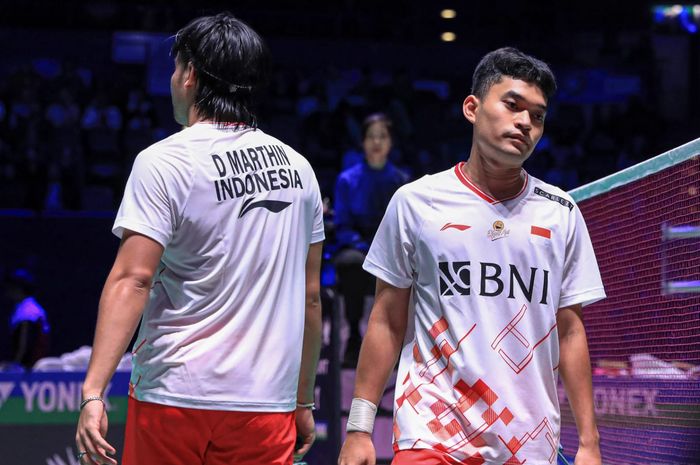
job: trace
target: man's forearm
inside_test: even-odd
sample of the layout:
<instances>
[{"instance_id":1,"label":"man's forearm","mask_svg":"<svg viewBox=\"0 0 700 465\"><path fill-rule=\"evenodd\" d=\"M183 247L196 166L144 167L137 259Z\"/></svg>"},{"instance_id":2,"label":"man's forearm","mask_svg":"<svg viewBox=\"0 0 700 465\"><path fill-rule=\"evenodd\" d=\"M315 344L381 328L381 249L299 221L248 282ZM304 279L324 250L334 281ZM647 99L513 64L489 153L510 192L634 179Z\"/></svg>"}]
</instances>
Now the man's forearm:
<instances>
[{"instance_id":1,"label":"man's forearm","mask_svg":"<svg viewBox=\"0 0 700 465\"><path fill-rule=\"evenodd\" d=\"M410 289L403 289L392 287L379 280L373 309L370 317L366 334L363 341L356 376L354 397L365 399L378 406L387 381L394 367L403 343L407 322L407 312Z\"/></svg>"},{"instance_id":2,"label":"man's forearm","mask_svg":"<svg viewBox=\"0 0 700 465\"><path fill-rule=\"evenodd\" d=\"M585 331L584 332L582 324L580 329L574 330L560 339L560 363L559 370L578 429L580 445L597 447L599 442L599 435L596 424L593 400L591 367Z\"/></svg>"},{"instance_id":3,"label":"man's forearm","mask_svg":"<svg viewBox=\"0 0 700 465\"><path fill-rule=\"evenodd\" d=\"M322 316L320 296L315 296L307 300L301 364L300 371L297 398L297 403L310 403L314 402L314 389L317 366L320 354L322 339Z\"/></svg>"},{"instance_id":4,"label":"man's forearm","mask_svg":"<svg viewBox=\"0 0 700 465\"><path fill-rule=\"evenodd\" d=\"M110 276L105 285L100 301L98 317L90 362L83 388L83 397L103 394L121 358L125 352L137 326L148 299L150 285L130 276L116 277Z\"/></svg>"}]
</instances>

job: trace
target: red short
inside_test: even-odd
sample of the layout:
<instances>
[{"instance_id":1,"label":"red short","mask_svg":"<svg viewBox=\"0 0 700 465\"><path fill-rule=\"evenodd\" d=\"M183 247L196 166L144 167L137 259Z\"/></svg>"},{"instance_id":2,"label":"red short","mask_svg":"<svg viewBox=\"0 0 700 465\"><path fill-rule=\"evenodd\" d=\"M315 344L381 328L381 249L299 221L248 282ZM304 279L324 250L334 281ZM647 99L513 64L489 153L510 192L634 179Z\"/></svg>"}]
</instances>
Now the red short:
<instances>
[{"instance_id":1,"label":"red short","mask_svg":"<svg viewBox=\"0 0 700 465\"><path fill-rule=\"evenodd\" d=\"M398 451L391 463L391 465L469 465L469 462L461 462L446 454L430 449L409 449Z\"/></svg>"},{"instance_id":2,"label":"red short","mask_svg":"<svg viewBox=\"0 0 700 465\"><path fill-rule=\"evenodd\" d=\"M138 401L130 397L128 408L123 459L123 465L258 465L262 464L279 465L292 465L296 434L294 412L272 413L220 411L173 407Z\"/></svg>"}]
</instances>

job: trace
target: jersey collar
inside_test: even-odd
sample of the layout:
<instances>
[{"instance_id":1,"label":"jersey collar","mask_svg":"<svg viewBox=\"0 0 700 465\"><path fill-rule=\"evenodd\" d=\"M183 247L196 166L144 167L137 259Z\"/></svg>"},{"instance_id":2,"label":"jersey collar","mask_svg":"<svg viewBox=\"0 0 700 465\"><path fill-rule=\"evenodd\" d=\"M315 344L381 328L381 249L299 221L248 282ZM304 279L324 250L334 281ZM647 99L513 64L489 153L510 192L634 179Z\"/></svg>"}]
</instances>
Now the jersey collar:
<instances>
[{"instance_id":1,"label":"jersey collar","mask_svg":"<svg viewBox=\"0 0 700 465\"><path fill-rule=\"evenodd\" d=\"M518 193L510 197L500 199L496 199L481 190L476 184L472 182L470 178L463 173L462 168L465 162L460 162L455 167L454 171L459 181L479 197L490 204L496 204L517 198L523 194L527 190L529 183L529 174L524 169L525 179L522 188Z\"/></svg>"}]
</instances>

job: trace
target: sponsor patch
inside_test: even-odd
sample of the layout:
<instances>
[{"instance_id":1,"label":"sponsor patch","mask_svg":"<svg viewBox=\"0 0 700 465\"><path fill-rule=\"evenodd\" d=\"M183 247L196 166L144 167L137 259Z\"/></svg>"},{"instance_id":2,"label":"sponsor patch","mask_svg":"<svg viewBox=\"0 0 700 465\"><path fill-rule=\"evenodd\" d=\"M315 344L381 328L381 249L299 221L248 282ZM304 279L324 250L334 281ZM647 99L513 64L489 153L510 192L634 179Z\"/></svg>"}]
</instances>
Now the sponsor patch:
<instances>
[{"instance_id":1,"label":"sponsor patch","mask_svg":"<svg viewBox=\"0 0 700 465\"><path fill-rule=\"evenodd\" d=\"M558 203L566 207L573 211L574 204L566 199L556 195L547 192L537 187L534 188L534 193L550 200Z\"/></svg>"},{"instance_id":2,"label":"sponsor patch","mask_svg":"<svg viewBox=\"0 0 700 465\"><path fill-rule=\"evenodd\" d=\"M493 241L507 237L511 231L509 229L505 229L505 225L503 221L498 220L493 223L492 228L488 231L487 236Z\"/></svg>"},{"instance_id":3,"label":"sponsor patch","mask_svg":"<svg viewBox=\"0 0 700 465\"><path fill-rule=\"evenodd\" d=\"M440 231L444 231L444 230L452 228L460 231L464 231L470 228L472 226L462 224L458 224L447 222L440 230Z\"/></svg>"}]
</instances>

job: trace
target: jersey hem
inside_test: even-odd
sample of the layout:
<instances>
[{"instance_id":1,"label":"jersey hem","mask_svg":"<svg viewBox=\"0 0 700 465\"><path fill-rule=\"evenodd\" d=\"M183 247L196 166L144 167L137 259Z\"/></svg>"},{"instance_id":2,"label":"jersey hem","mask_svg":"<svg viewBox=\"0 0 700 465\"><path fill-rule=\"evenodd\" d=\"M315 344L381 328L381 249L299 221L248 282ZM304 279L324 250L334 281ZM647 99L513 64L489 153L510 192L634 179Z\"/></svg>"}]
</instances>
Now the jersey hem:
<instances>
[{"instance_id":1,"label":"jersey hem","mask_svg":"<svg viewBox=\"0 0 700 465\"><path fill-rule=\"evenodd\" d=\"M465 464L466 465L470 463L468 458L467 460L462 462L449 455L444 452L427 445L423 447L413 445L419 440L415 439L403 440L392 444L395 451L407 451L430 450L444 454L449 456L459 463ZM529 465L552 465L552 463L546 460L540 461L530 461L528 458L527 463ZM492 461L486 460L479 463L482 465L502 465L504 461L500 460Z\"/></svg>"},{"instance_id":2,"label":"jersey hem","mask_svg":"<svg viewBox=\"0 0 700 465\"><path fill-rule=\"evenodd\" d=\"M199 399L188 399L157 394L139 393L135 392L133 396L137 400L175 407L200 409L205 410L236 411L259 412L288 412L295 411L296 407L296 403L274 403L252 402L222 401L214 401Z\"/></svg>"},{"instance_id":3,"label":"jersey hem","mask_svg":"<svg viewBox=\"0 0 700 465\"><path fill-rule=\"evenodd\" d=\"M325 241L325 235L324 231L323 231L316 233L312 233L311 238L309 244L314 244Z\"/></svg>"},{"instance_id":4,"label":"jersey hem","mask_svg":"<svg viewBox=\"0 0 700 465\"><path fill-rule=\"evenodd\" d=\"M393 286L406 289L411 287L412 283L412 279L406 279L391 273L372 262L367 257L363 264L363 269L378 278L388 283Z\"/></svg>"},{"instance_id":5,"label":"jersey hem","mask_svg":"<svg viewBox=\"0 0 700 465\"><path fill-rule=\"evenodd\" d=\"M607 297L603 287L600 287L589 290L566 296L567 297L560 298L559 307L560 308L573 305L580 304L584 306L591 304L604 299Z\"/></svg>"}]
</instances>

